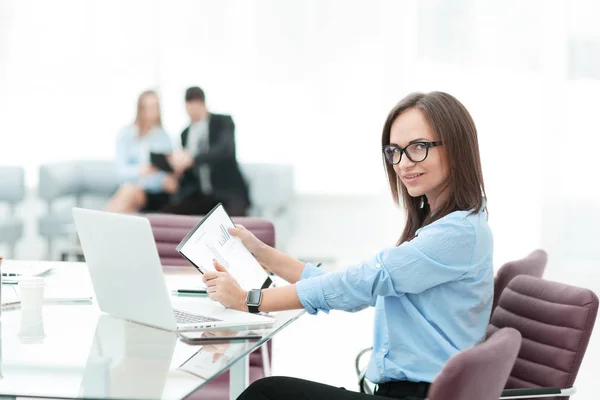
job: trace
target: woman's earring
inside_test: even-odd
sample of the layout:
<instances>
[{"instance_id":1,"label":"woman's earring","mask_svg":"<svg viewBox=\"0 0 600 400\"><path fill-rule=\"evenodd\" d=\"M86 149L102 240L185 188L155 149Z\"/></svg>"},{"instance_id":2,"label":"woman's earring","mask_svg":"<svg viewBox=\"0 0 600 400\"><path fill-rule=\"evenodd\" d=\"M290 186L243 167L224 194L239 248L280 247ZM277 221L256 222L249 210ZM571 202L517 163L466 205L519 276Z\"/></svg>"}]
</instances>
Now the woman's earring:
<instances>
[{"instance_id":1,"label":"woman's earring","mask_svg":"<svg viewBox=\"0 0 600 400\"><path fill-rule=\"evenodd\" d=\"M421 202L420 207L422 210L425 206L425 201L424 197L425 196L421 197Z\"/></svg>"}]
</instances>

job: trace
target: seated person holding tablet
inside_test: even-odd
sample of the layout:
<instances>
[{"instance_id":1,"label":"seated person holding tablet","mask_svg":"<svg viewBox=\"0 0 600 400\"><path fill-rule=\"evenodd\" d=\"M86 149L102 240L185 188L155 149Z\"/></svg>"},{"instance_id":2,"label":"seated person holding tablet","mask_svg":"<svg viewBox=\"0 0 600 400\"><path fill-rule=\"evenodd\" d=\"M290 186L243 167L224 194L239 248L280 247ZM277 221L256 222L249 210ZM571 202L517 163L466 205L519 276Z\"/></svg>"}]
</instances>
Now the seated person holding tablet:
<instances>
[{"instance_id":1,"label":"seated person holding tablet","mask_svg":"<svg viewBox=\"0 0 600 400\"><path fill-rule=\"evenodd\" d=\"M475 125L467 109L453 96L440 92L410 94L390 111L383 128L382 141L383 160L393 199L399 205L400 195L406 211L406 221L396 245L386 247L369 259L341 270L327 272L300 261L264 244L249 231L239 226L229 230L230 235L239 238L261 264L290 283L286 286L264 289L256 287L249 291L238 283L218 260L214 262L215 271L206 271L203 277L211 298L232 309L253 312L304 309L311 314L333 310L357 311L370 306L376 307L373 350L366 374L367 379L377 384L376 395L401 399L425 399L431 382L453 355L484 340L491 310L493 293L493 237L487 221L486 199ZM305 399L310 398L367 399L373 396L315 382L287 377L270 377L254 381L238 399Z\"/></svg>"},{"instance_id":2,"label":"seated person holding tablet","mask_svg":"<svg viewBox=\"0 0 600 400\"><path fill-rule=\"evenodd\" d=\"M121 184L118 190L111 198L107 206L106 210L110 212L125 213L158 211L169 203L170 196L178 190L179 186L177 177L156 167L150 159L150 152L167 153L172 152L172 145L169 137L162 126L159 99L157 93L153 91L145 91L138 97L137 114L134 122L123 129L118 135L116 149L116 160L117 173Z\"/></svg>"}]
</instances>

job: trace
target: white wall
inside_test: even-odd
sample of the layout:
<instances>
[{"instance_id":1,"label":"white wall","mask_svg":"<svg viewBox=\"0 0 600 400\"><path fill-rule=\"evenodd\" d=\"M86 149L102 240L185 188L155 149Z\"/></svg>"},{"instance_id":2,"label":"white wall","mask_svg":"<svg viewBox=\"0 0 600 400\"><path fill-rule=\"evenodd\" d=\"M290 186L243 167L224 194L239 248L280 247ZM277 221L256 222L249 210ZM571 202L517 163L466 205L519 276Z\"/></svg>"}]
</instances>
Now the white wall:
<instances>
[{"instance_id":1,"label":"white wall","mask_svg":"<svg viewBox=\"0 0 600 400\"><path fill-rule=\"evenodd\" d=\"M371 224L387 231L396 229L396 223L380 219L378 200L389 201L380 156L380 132L386 113L403 95L414 90L446 90L464 102L476 121L498 260L522 255L536 247L545 246L562 262L572 258L598 260L595 242L599 222L596 150L598 146L596 112L598 81L571 80L569 65L597 62L599 53L570 60L569 40L599 38L600 7L589 1L542 1L490 3L462 0L450 4L440 0L370 1L312 0L140 1L79 1L0 0L0 163L25 165L29 185L35 187L39 163L76 158L111 158L118 129L133 119L137 93L155 87L161 94L165 126L175 140L186 122L182 97L186 86L197 84L205 88L210 107L216 111L232 113L236 120L239 160L253 162L289 162L295 165L297 189L301 199L298 213L310 217L313 211L305 206L320 196L338 201L345 195L355 196L338 208L346 211L345 218L379 218ZM296 250L306 254L321 254L323 243L312 247L310 232L298 225ZM371 208L349 206L364 196L376 199Z\"/></svg>"}]
</instances>

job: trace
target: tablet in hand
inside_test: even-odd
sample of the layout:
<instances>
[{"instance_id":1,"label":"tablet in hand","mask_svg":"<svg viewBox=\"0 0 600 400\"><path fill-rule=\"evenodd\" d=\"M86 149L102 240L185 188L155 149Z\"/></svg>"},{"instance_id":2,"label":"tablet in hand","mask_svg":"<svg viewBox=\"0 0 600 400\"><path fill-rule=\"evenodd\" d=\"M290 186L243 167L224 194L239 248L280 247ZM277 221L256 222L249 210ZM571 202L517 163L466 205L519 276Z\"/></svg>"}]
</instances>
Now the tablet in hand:
<instances>
[{"instance_id":1,"label":"tablet in hand","mask_svg":"<svg viewBox=\"0 0 600 400\"><path fill-rule=\"evenodd\" d=\"M151 152L150 155L150 160L151 164L162 171L169 173L170 173L174 172L172 167L167 157L168 154L162 153L157 153Z\"/></svg>"}]
</instances>

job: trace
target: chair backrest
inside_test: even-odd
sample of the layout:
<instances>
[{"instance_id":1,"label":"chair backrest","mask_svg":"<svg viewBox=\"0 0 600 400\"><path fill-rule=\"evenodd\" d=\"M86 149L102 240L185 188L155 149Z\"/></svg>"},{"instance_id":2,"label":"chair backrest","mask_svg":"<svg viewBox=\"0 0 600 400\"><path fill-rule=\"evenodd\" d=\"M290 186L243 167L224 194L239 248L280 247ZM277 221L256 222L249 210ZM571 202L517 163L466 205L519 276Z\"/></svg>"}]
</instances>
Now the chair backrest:
<instances>
[{"instance_id":1,"label":"chair backrest","mask_svg":"<svg viewBox=\"0 0 600 400\"><path fill-rule=\"evenodd\" d=\"M459 400L466 399L489 400L498 400L505 386L507 379L516 359L521 343L521 335L517 330L510 328L504 328L499 330L484 342L454 355L447 363L431 385L428 395L429 400Z\"/></svg>"},{"instance_id":2,"label":"chair backrest","mask_svg":"<svg viewBox=\"0 0 600 400\"><path fill-rule=\"evenodd\" d=\"M496 308L499 299L502 292L507 286L512 279L519 275L527 275L542 278L547 264L548 256L546 252L542 249L538 249L521 259L505 263L498 271L494 281L494 295L492 311Z\"/></svg>"},{"instance_id":3,"label":"chair backrest","mask_svg":"<svg viewBox=\"0 0 600 400\"><path fill-rule=\"evenodd\" d=\"M521 333L523 340L518 358L507 382L506 389L549 387L569 388L573 386L592 333L598 310L598 297L590 290L523 275L513 279L500 297L498 305L493 314L488 329L488 335L503 327L513 327Z\"/></svg>"},{"instance_id":4,"label":"chair backrest","mask_svg":"<svg viewBox=\"0 0 600 400\"><path fill-rule=\"evenodd\" d=\"M162 266L170 266L189 265L189 262L182 257L176 250L176 246L181 242L185 236L202 218L201 216L193 216L154 213L143 214L150 221ZM250 217L231 217L235 224L240 224L244 226L267 245L275 247L275 232L274 225L266 219Z\"/></svg>"},{"instance_id":5,"label":"chair backrest","mask_svg":"<svg viewBox=\"0 0 600 400\"><path fill-rule=\"evenodd\" d=\"M15 166L0 166L0 201L4 201L13 204L18 203L24 199L25 195L25 175L23 167Z\"/></svg>"},{"instance_id":6,"label":"chair backrest","mask_svg":"<svg viewBox=\"0 0 600 400\"><path fill-rule=\"evenodd\" d=\"M115 163L109 160L78 160L74 161L62 162L41 165L39 169L39 196L43 199L50 202L55 199L65 196L77 196L86 194L104 196L110 196L115 192L119 185L119 181Z\"/></svg>"}]
</instances>

